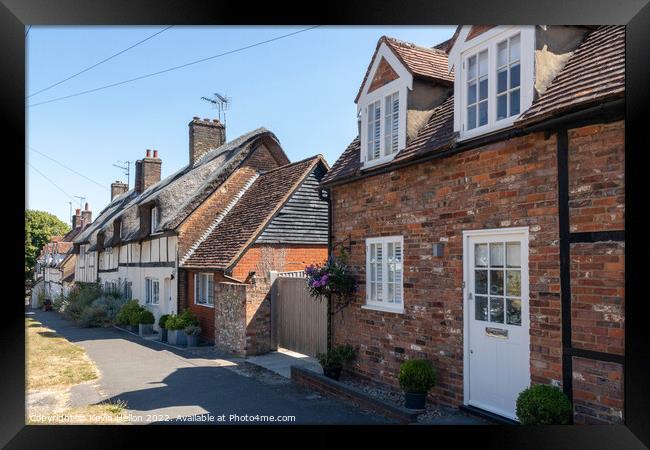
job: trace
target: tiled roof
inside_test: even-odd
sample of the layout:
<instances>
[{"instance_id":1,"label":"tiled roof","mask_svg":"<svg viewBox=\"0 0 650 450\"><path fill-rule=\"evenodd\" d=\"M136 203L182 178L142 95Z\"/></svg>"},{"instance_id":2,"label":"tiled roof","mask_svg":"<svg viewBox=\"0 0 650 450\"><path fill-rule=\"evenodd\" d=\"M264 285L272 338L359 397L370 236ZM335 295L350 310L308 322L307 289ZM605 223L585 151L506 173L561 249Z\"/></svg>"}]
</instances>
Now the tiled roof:
<instances>
[{"instance_id":1,"label":"tiled roof","mask_svg":"<svg viewBox=\"0 0 650 450\"><path fill-rule=\"evenodd\" d=\"M623 26L602 26L589 33L548 88L515 123L515 127L523 127L576 109L588 107L596 103L624 96L625 88L625 69L624 52L625 30ZM393 160L383 165L370 168L369 172L378 168L448 149L456 145L456 138L453 129L453 95L434 110L431 117L418 133ZM358 136L352 141L322 180L320 184L328 184L361 175L360 144Z\"/></svg>"},{"instance_id":2,"label":"tiled roof","mask_svg":"<svg viewBox=\"0 0 650 450\"><path fill-rule=\"evenodd\" d=\"M416 77L440 81L447 83L453 83L453 73L448 73L448 65L447 54L442 49L421 47L417 45L386 36L382 36L378 42L374 53L355 99L355 103L360 96L362 90L370 74L370 70L376 54L382 43L386 43L388 47L392 49L395 54L413 76Z\"/></svg>"},{"instance_id":3,"label":"tiled roof","mask_svg":"<svg viewBox=\"0 0 650 450\"><path fill-rule=\"evenodd\" d=\"M453 119L453 96L451 96L434 110L426 125L419 131L417 136L408 143L406 147L397 154L393 160L386 165L408 160L433 151L441 151L448 148L454 144ZM360 149L360 142L358 137L352 141L321 182L323 184L361 174ZM371 170L379 166L374 166Z\"/></svg>"},{"instance_id":4,"label":"tiled roof","mask_svg":"<svg viewBox=\"0 0 650 450\"><path fill-rule=\"evenodd\" d=\"M625 92L625 26L603 26L589 33L556 77L542 96L534 101L532 105L518 120L517 124L530 124L558 114L616 97L623 97Z\"/></svg>"},{"instance_id":5,"label":"tiled roof","mask_svg":"<svg viewBox=\"0 0 650 450\"><path fill-rule=\"evenodd\" d=\"M261 174L245 192L234 206L184 263L184 267L200 267L226 269L246 248L288 199L292 193L322 159L317 156L306 160L286 165Z\"/></svg>"}]
</instances>

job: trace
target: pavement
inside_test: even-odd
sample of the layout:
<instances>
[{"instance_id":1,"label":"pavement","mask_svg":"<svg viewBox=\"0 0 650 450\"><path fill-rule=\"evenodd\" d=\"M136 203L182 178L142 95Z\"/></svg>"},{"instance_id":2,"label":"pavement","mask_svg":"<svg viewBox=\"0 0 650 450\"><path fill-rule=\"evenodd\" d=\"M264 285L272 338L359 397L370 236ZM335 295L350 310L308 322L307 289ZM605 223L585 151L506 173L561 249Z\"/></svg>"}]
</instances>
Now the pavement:
<instances>
[{"instance_id":1,"label":"pavement","mask_svg":"<svg viewBox=\"0 0 650 450\"><path fill-rule=\"evenodd\" d=\"M246 361L264 368L286 378L290 378L290 370L291 366L296 366L314 371L318 373L322 374L322 368L315 358L280 347L277 351L271 352L263 355L248 357Z\"/></svg>"},{"instance_id":2,"label":"pavement","mask_svg":"<svg viewBox=\"0 0 650 450\"><path fill-rule=\"evenodd\" d=\"M273 370L250 363L244 359L221 353L212 347L199 347L195 349L177 349L155 341L142 339L127 332L112 328L81 328L54 312L32 310L29 314L70 341L83 347L99 369L101 376L95 383L74 388L71 393L71 403L75 405L93 404L99 401L125 402L132 423L236 424L263 423L320 424L389 424L394 422L382 416L362 410L332 397L328 397L292 383L285 376L288 366L287 361L304 359L279 352L282 363L275 357L256 357ZM304 360L304 364L312 364L311 360ZM287 416L294 416L294 420L287 420Z\"/></svg>"}]
</instances>

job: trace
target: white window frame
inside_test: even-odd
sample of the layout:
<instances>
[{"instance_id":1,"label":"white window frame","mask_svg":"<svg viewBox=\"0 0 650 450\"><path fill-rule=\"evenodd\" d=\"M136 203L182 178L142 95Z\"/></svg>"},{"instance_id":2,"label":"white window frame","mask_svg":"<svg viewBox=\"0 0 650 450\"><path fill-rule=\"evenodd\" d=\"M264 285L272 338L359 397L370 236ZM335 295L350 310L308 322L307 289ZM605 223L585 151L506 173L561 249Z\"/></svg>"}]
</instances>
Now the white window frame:
<instances>
[{"instance_id":1,"label":"white window frame","mask_svg":"<svg viewBox=\"0 0 650 450\"><path fill-rule=\"evenodd\" d=\"M489 134L510 127L532 104L534 93L535 47L535 26L496 26L465 43L466 36L469 32L470 26L464 27L449 55L450 69L455 68L454 96L454 131L459 132L460 141L471 139L482 135ZM520 33L520 111L518 115L512 116L496 121L497 79L497 44L507 39ZM471 130L467 130L467 58L488 49L488 121L486 125L478 126Z\"/></svg>"},{"instance_id":2,"label":"white window frame","mask_svg":"<svg viewBox=\"0 0 650 450\"><path fill-rule=\"evenodd\" d=\"M194 273L194 304L206 307L214 308L214 273ZM207 297L204 291L203 279L205 279L205 289L207 289Z\"/></svg>"},{"instance_id":3,"label":"white window frame","mask_svg":"<svg viewBox=\"0 0 650 450\"><path fill-rule=\"evenodd\" d=\"M158 212L158 207L154 205L151 209L150 214L150 233L151 235L156 234L156 229L158 225L158 219L159 221Z\"/></svg>"},{"instance_id":4,"label":"white window frame","mask_svg":"<svg viewBox=\"0 0 650 450\"><path fill-rule=\"evenodd\" d=\"M360 143L361 147L360 156L363 168L367 168L385 163L394 159L395 155L406 146L406 123L408 91L413 88L413 77L386 44L382 43L375 56L357 103L357 112L360 119ZM399 99L398 118L398 136L397 150L386 155L385 144L385 102L387 97L397 93ZM368 115L369 105L380 101L380 158L368 159ZM368 91L380 62L383 57L397 74L398 78L371 92Z\"/></svg>"},{"instance_id":5,"label":"white window frame","mask_svg":"<svg viewBox=\"0 0 650 450\"><path fill-rule=\"evenodd\" d=\"M160 284L158 278L149 277L145 277L145 304L150 305L160 305ZM158 295L154 296L154 282L158 286L157 289L157 294Z\"/></svg>"},{"instance_id":6,"label":"white window frame","mask_svg":"<svg viewBox=\"0 0 650 450\"><path fill-rule=\"evenodd\" d=\"M361 307L367 309L397 313L404 313L404 259L405 253L403 236L388 236L384 237L366 238L366 304ZM388 253L387 249L389 243L400 243L402 255L401 280L400 286L401 300L399 303L395 302L389 302L387 299L383 301L376 301L371 299L370 281L370 258L371 254L369 245L378 244L382 245L382 264L381 268L382 278L382 292L388 293Z\"/></svg>"}]
</instances>

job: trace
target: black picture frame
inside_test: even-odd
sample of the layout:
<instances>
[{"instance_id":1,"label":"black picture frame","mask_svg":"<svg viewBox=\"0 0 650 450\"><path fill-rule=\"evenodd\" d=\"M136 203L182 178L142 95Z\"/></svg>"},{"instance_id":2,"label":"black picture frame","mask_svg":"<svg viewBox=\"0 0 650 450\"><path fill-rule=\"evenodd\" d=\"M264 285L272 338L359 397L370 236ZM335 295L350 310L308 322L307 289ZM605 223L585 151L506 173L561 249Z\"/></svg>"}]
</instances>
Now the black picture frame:
<instances>
[{"instance_id":1,"label":"black picture frame","mask_svg":"<svg viewBox=\"0 0 650 450\"><path fill-rule=\"evenodd\" d=\"M11 288L3 300L4 310L0 351L1 371L0 445L9 448L31 448L124 447L146 438L147 448L156 445L173 446L173 438L181 436L188 445L206 445L215 439L213 427L202 427L64 426L25 426L24 310L20 300L23 296L18 257L21 245L16 237L25 232L19 220L25 205L10 183L18 183L11 168L20 166L25 158L25 32L28 25L157 25L168 24L191 25L321 24L330 25L408 24L412 25L475 24L607 24L626 25L626 192L625 237L631 244L626 247L625 356L625 425L609 426L504 427L392 427L353 429L354 434L383 438L384 433L406 432L410 435L403 443L430 442L441 446L443 437L457 446L469 441L480 443L483 448L551 448L628 449L650 447L650 328L645 324L648 301L640 294L643 271L647 266L641 258L642 225L645 209L643 198L646 166L641 161L648 148L646 133L650 96L650 44L650 7L647 0L631 0L624 3L608 0L587 0L523 2L519 0L493 0L477 3L470 0L394 2L382 0L281 6L275 2L260 3L163 0L118 0L110 2L98 0L1 0L0 8L0 114L11 143L4 145L5 191L5 222L5 243L9 244L6 282ZM304 440L296 445L322 446L331 439L334 446L343 442L340 435L318 427L304 427L300 430L318 431L318 441ZM254 427L256 436L271 434L287 439L287 427ZM226 430L250 433L251 428L226 426L218 429L221 437ZM180 431L189 432L190 436L180 435Z\"/></svg>"}]
</instances>

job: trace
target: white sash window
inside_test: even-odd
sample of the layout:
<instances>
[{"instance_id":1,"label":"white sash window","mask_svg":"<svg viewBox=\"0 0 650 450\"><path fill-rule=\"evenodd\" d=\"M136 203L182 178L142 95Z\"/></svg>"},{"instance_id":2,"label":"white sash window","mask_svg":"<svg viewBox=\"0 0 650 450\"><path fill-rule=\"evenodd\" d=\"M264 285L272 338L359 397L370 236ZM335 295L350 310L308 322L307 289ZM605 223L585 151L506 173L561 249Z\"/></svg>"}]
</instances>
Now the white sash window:
<instances>
[{"instance_id":1,"label":"white sash window","mask_svg":"<svg viewBox=\"0 0 650 450\"><path fill-rule=\"evenodd\" d=\"M370 238L366 240L366 253L367 259L366 270L367 274L366 295L366 308L399 312L403 312L403 236L392 236L392 237Z\"/></svg>"}]
</instances>

